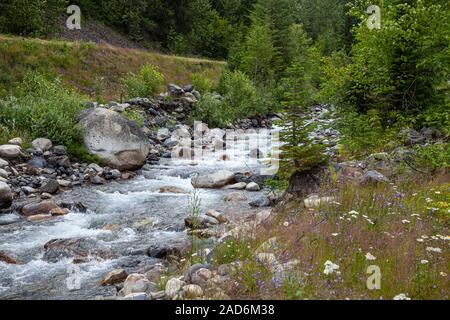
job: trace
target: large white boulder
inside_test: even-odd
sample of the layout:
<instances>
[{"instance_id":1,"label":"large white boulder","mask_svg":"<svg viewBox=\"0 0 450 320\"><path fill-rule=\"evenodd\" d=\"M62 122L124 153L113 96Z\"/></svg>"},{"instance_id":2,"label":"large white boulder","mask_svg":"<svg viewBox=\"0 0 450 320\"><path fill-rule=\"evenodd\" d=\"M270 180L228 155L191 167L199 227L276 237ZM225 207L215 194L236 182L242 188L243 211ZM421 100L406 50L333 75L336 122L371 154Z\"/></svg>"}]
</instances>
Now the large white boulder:
<instances>
[{"instance_id":1,"label":"large white boulder","mask_svg":"<svg viewBox=\"0 0 450 320\"><path fill-rule=\"evenodd\" d=\"M150 146L148 140L140 126L134 122L127 119L118 113L113 111L102 108L84 110L80 116L80 122L84 131L84 142L90 153L98 156L110 167L121 170L135 170L141 168L145 163L150 150Z\"/></svg>"}]
</instances>

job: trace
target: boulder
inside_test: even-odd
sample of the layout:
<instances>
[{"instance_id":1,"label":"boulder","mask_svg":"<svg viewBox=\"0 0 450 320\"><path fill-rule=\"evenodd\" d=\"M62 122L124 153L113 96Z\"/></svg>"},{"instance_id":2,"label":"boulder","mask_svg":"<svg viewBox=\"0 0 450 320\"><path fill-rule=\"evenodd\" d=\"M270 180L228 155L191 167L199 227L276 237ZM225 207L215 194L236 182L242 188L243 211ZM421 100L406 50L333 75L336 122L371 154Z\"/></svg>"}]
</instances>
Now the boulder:
<instances>
[{"instance_id":1,"label":"boulder","mask_svg":"<svg viewBox=\"0 0 450 320\"><path fill-rule=\"evenodd\" d=\"M255 191L260 191L260 187L257 183L253 182L249 182L251 183L247 184L246 189L248 191L252 191L257 192Z\"/></svg>"},{"instance_id":2,"label":"boulder","mask_svg":"<svg viewBox=\"0 0 450 320\"><path fill-rule=\"evenodd\" d=\"M38 203L31 203L24 206L21 211L21 214L27 217L35 215L45 214L49 214L52 209L58 208L58 205L54 202L50 200L46 200Z\"/></svg>"},{"instance_id":3,"label":"boulder","mask_svg":"<svg viewBox=\"0 0 450 320\"><path fill-rule=\"evenodd\" d=\"M234 182L234 173L226 170L220 170L213 174L199 176L192 178L191 184L196 188L220 188L230 183Z\"/></svg>"},{"instance_id":4,"label":"boulder","mask_svg":"<svg viewBox=\"0 0 450 320\"><path fill-rule=\"evenodd\" d=\"M123 282L128 277L128 273L123 269L115 269L115 270L108 272L108 274L107 275L103 277L102 281L100 281L100 285L104 287L105 286L110 286L114 284Z\"/></svg>"},{"instance_id":5,"label":"boulder","mask_svg":"<svg viewBox=\"0 0 450 320\"><path fill-rule=\"evenodd\" d=\"M14 159L18 158L21 154L21 147L16 145L1 145L0 148L0 158L7 159L7 160Z\"/></svg>"},{"instance_id":6,"label":"boulder","mask_svg":"<svg viewBox=\"0 0 450 320\"><path fill-rule=\"evenodd\" d=\"M3 168L9 165L9 163L5 160L0 158L0 168Z\"/></svg>"},{"instance_id":7,"label":"boulder","mask_svg":"<svg viewBox=\"0 0 450 320\"><path fill-rule=\"evenodd\" d=\"M50 150L53 146L51 140L50 140L46 138L38 138L32 141L32 147L36 150L40 150L44 152Z\"/></svg>"},{"instance_id":8,"label":"boulder","mask_svg":"<svg viewBox=\"0 0 450 320\"><path fill-rule=\"evenodd\" d=\"M40 189L41 193L56 194L59 189L60 184L59 184L57 180L51 179L52 180L48 180Z\"/></svg>"},{"instance_id":9,"label":"boulder","mask_svg":"<svg viewBox=\"0 0 450 320\"><path fill-rule=\"evenodd\" d=\"M206 213L206 215L211 217L215 219L221 223L225 223L229 222L227 218L226 218L224 214L214 210L208 210Z\"/></svg>"},{"instance_id":10,"label":"boulder","mask_svg":"<svg viewBox=\"0 0 450 320\"><path fill-rule=\"evenodd\" d=\"M0 177L3 178L7 179L9 175L9 173L5 170L0 168Z\"/></svg>"},{"instance_id":11,"label":"boulder","mask_svg":"<svg viewBox=\"0 0 450 320\"><path fill-rule=\"evenodd\" d=\"M270 199L266 196L264 196L262 195L249 203L250 206L253 207L266 207L271 205L271 203Z\"/></svg>"},{"instance_id":12,"label":"boulder","mask_svg":"<svg viewBox=\"0 0 450 320\"><path fill-rule=\"evenodd\" d=\"M45 168L47 165L47 161L42 157L35 156L26 163L33 168Z\"/></svg>"},{"instance_id":13,"label":"boulder","mask_svg":"<svg viewBox=\"0 0 450 320\"><path fill-rule=\"evenodd\" d=\"M388 183L389 181L389 179L387 178L382 174L377 171L373 170L368 170L361 178L361 183L364 184Z\"/></svg>"},{"instance_id":14,"label":"boulder","mask_svg":"<svg viewBox=\"0 0 450 320\"><path fill-rule=\"evenodd\" d=\"M239 192L234 192L225 196L224 199L225 202L231 202L246 201L247 199L247 197L243 194Z\"/></svg>"},{"instance_id":15,"label":"boulder","mask_svg":"<svg viewBox=\"0 0 450 320\"><path fill-rule=\"evenodd\" d=\"M4 182L0 181L0 209L7 209L11 206L13 199L12 191L11 190L9 186L9 185Z\"/></svg>"},{"instance_id":16,"label":"boulder","mask_svg":"<svg viewBox=\"0 0 450 320\"><path fill-rule=\"evenodd\" d=\"M199 298L203 296L203 290L200 286L191 284L183 287L184 297L184 298L189 299L194 299Z\"/></svg>"},{"instance_id":17,"label":"boulder","mask_svg":"<svg viewBox=\"0 0 450 320\"><path fill-rule=\"evenodd\" d=\"M201 268L192 273L191 278L191 283L195 285L197 285L203 288L206 288L207 282L208 280L212 278L213 274L212 273L209 269L205 268Z\"/></svg>"},{"instance_id":18,"label":"boulder","mask_svg":"<svg viewBox=\"0 0 450 320\"><path fill-rule=\"evenodd\" d=\"M15 137L17 138L14 138L8 141L8 144L21 146L23 144L23 140L19 137Z\"/></svg>"},{"instance_id":19,"label":"boulder","mask_svg":"<svg viewBox=\"0 0 450 320\"><path fill-rule=\"evenodd\" d=\"M150 146L145 134L138 124L113 111L102 108L96 108L83 111L80 116L80 123L84 130L84 142L90 153L99 156L105 164L113 168L120 170L133 170L140 169L145 163L150 150Z\"/></svg>"},{"instance_id":20,"label":"boulder","mask_svg":"<svg viewBox=\"0 0 450 320\"><path fill-rule=\"evenodd\" d=\"M123 289L118 293L122 296L126 296L135 293L143 293L152 290L155 285L148 280L143 274L138 274L134 273L136 274L131 274L127 276L124 282Z\"/></svg>"},{"instance_id":21,"label":"boulder","mask_svg":"<svg viewBox=\"0 0 450 320\"><path fill-rule=\"evenodd\" d=\"M167 282L165 290L166 296L171 300L175 298L184 286L185 284L184 282L176 278L172 278Z\"/></svg>"}]
</instances>

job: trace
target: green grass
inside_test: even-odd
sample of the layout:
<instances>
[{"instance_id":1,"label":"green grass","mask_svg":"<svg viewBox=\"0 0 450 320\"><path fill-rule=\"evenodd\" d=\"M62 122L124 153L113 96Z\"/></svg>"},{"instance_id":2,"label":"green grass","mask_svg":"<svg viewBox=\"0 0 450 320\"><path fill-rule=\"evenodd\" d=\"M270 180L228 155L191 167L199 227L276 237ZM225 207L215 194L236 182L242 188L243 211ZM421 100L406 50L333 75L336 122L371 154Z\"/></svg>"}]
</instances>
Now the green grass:
<instances>
[{"instance_id":1,"label":"green grass","mask_svg":"<svg viewBox=\"0 0 450 320\"><path fill-rule=\"evenodd\" d=\"M107 45L58 41L51 41L0 35L0 97L3 96L23 80L24 76L30 71L36 71L50 79L60 76L64 83L76 89L82 93L98 99L111 100L119 100L122 92L122 80L128 72L137 73L143 65L152 64L159 68L167 83L173 82L181 85L191 83L193 74L200 73L212 82L217 82L224 67L224 62L202 59L180 57L155 53L143 50L124 49Z\"/></svg>"},{"instance_id":2,"label":"green grass","mask_svg":"<svg viewBox=\"0 0 450 320\"><path fill-rule=\"evenodd\" d=\"M246 242L242 239L229 242L216 251L216 264L240 261L239 266L232 274L233 279L239 283L239 289L234 288L227 293L234 299L391 299L402 292L412 299L448 299L449 277L448 233L450 202L450 187L448 175L444 175L439 181L425 182L407 180L378 186L358 186L346 185L341 187L329 182L322 189L323 196L336 196L336 202L322 204L315 209L305 209L301 200L294 200L276 210L275 217L270 226L265 226L254 241ZM280 264L297 259L298 264L287 270L283 277L278 277L256 259L257 248L271 237L276 237L279 246L272 250ZM369 290L366 285L368 277L367 270L370 265L379 266L381 273L381 290ZM339 266L339 273L324 275L324 263L329 260ZM369 252L376 260L369 260L365 257ZM438 252L433 252L431 248L438 248ZM421 176L421 181L427 180Z\"/></svg>"}]
</instances>

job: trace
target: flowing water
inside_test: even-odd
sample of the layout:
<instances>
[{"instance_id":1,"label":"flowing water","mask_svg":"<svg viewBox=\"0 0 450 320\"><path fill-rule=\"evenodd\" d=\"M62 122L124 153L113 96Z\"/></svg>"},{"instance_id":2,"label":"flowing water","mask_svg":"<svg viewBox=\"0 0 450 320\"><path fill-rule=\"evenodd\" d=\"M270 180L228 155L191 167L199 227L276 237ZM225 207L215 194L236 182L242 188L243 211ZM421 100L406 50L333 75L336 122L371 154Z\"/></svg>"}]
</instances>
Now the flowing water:
<instances>
[{"instance_id":1,"label":"flowing water","mask_svg":"<svg viewBox=\"0 0 450 320\"><path fill-rule=\"evenodd\" d=\"M116 268L125 268L128 273L149 271L159 261L146 255L146 251L151 245L172 244L185 240L188 236L184 227L184 219L188 214L188 206L189 194L163 194L158 192L160 187L169 186L179 187L192 192L191 175L210 173L225 169L235 172L252 171L256 172L265 165L264 158L249 164L248 155L252 149L252 145L257 139L271 141L271 133L260 133L247 136L247 143L236 141L234 158L230 161L217 161L217 154L202 160L161 160L158 165L146 166L136 178L128 181L112 182L100 187L88 186L74 189L57 196L57 200L67 200L81 202L89 209L84 213L74 211L65 216L49 221L37 223L28 222L16 213L0 215L0 250L8 253L19 261L17 265L0 263L0 299L93 299L99 296L110 296L116 293L115 287L101 287L97 284L107 272ZM91 241L93 251L98 250L109 252L107 257L92 256L89 260L75 265L70 257L50 262L44 258L44 244L53 239L68 239L70 238L85 238ZM217 189L200 189L200 195L202 212L213 209L243 217L255 211L247 203L263 193L242 191L247 196L248 201L237 203L224 203L223 196L236 190ZM259 144L260 151L268 157L274 143ZM70 286L73 269L77 271L77 276L80 281L79 289Z\"/></svg>"}]
</instances>

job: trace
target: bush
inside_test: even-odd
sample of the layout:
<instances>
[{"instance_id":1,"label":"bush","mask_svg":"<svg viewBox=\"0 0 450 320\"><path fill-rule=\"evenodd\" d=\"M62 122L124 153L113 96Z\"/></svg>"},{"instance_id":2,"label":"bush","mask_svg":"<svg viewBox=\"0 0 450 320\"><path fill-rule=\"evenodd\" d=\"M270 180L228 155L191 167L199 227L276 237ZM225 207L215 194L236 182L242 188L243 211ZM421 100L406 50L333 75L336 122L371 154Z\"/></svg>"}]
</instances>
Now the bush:
<instances>
[{"instance_id":1,"label":"bush","mask_svg":"<svg viewBox=\"0 0 450 320\"><path fill-rule=\"evenodd\" d=\"M164 78L163 76L156 67L150 64L147 64L136 74L129 72L123 80L123 85L126 96L131 98L136 97L151 97L155 95L164 83Z\"/></svg>"},{"instance_id":2,"label":"bush","mask_svg":"<svg viewBox=\"0 0 450 320\"><path fill-rule=\"evenodd\" d=\"M224 72L219 82L218 89L219 93L225 97L225 101L229 104L233 112L233 118L236 119L246 118L258 115L264 115L267 111L267 105L261 98L257 88L245 74L239 71L232 72Z\"/></svg>"},{"instance_id":3,"label":"bush","mask_svg":"<svg viewBox=\"0 0 450 320\"><path fill-rule=\"evenodd\" d=\"M211 92L213 86L209 79L203 74L201 73L194 73L192 76L192 84L195 90L200 91L198 92L204 93Z\"/></svg>"},{"instance_id":4,"label":"bush","mask_svg":"<svg viewBox=\"0 0 450 320\"><path fill-rule=\"evenodd\" d=\"M205 93L199 100L192 116L194 121L201 121L206 123L211 126L216 127L226 127L230 123L234 121L233 111L228 103L216 95L209 93Z\"/></svg>"},{"instance_id":5,"label":"bush","mask_svg":"<svg viewBox=\"0 0 450 320\"><path fill-rule=\"evenodd\" d=\"M57 79L53 81L46 80L43 76L35 73L30 73L26 75L22 84L18 89L19 93L17 97L11 96L7 97L3 104L0 105L0 125L5 126L9 131L21 132L31 139L42 137L47 137L57 144L62 144L68 146L81 142L81 133L77 125L77 117L83 106L83 102L84 98L73 90L68 89Z\"/></svg>"},{"instance_id":6,"label":"bush","mask_svg":"<svg viewBox=\"0 0 450 320\"><path fill-rule=\"evenodd\" d=\"M438 170L442 169L447 170L450 168L450 145L447 143L437 143L434 144L416 147L417 157L417 164L422 168L430 172L434 173Z\"/></svg>"}]
</instances>

